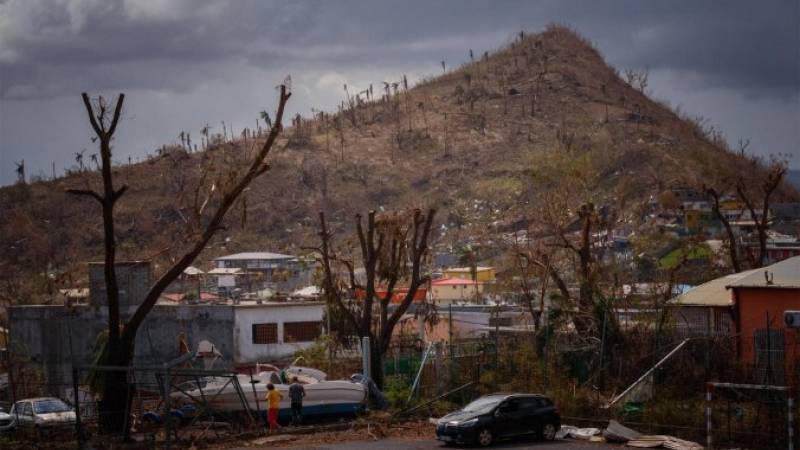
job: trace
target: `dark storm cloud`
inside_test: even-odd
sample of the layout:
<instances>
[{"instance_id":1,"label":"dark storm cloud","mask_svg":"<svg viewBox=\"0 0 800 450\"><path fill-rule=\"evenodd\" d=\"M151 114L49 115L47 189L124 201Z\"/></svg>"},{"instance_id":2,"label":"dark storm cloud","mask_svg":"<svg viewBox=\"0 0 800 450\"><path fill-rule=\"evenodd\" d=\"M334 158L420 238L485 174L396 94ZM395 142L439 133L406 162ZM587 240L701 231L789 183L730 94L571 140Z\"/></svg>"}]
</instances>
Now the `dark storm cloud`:
<instances>
[{"instance_id":1,"label":"dark storm cloud","mask_svg":"<svg viewBox=\"0 0 800 450\"><path fill-rule=\"evenodd\" d=\"M207 121L227 120L247 124L270 100L268 95L252 95L269 89L287 73L292 73L298 91L290 107L306 114L311 107L333 109L341 96L342 83L362 86L407 72L415 79L435 72L441 59L451 68L465 61L470 48L479 53L499 47L519 30L540 31L548 22L568 23L595 43L611 64L621 69L650 67L654 94L712 119L720 118L729 138L750 137L769 152L793 152L800 138L795 122L800 122L800 7L796 0L753 1L577 1L573 0L521 1L334 1L89 0L0 0L0 185L13 180L13 161L25 157L33 167L56 161L63 167L70 164L61 147L77 149L88 145L81 117L66 117L81 107L76 96L80 91L129 92L127 139L118 141L120 157L143 155L143 150L173 139L179 129L198 129ZM53 120L48 138L34 134L33 127L42 116Z\"/></svg>"},{"instance_id":2,"label":"dark storm cloud","mask_svg":"<svg viewBox=\"0 0 800 450\"><path fill-rule=\"evenodd\" d=\"M602 51L620 64L689 71L699 75L695 81L729 87L785 93L796 89L800 71L798 60L798 5L792 0L769 2L653 2L629 1L599 2L553 1L536 3L472 1L332 2L182 1L178 0L106 1L76 0L57 3L37 0L10 0L0 5L0 47L1 95L6 98L73 93L75 88L70 81L78 71L87 82L109 88L140 86L156 89L187 89L195 74L166 73L158 78L148 73L148 67L218 65L241 61L261 66L304 59L336 63L381 62L444 56L465 58L467 48L455 48L455 38L466 42L488 36L495 41L483 43L498 46L498 36L509 35L520 28L535 29L550 21L568 22L600 45ZM111 64L128 64L129 71L115 72L108 69ZM64 80L64 90L59 93L58 80ZM138 71L130 65L142 64Z\"/></svg>"},{"instance_id":3,"label":"dark storm cloud","mask_svg":"<svg viewBox=\"0 0 800 450\"><path fill-rule=\"evenodd\" d=\"M630 34L630 46L615 45L606 37L603 43L613 51L618 62L627 65L640 65L644 62L652 68L689 71L699 75L698 79L705 85L762 91L783 95L797 92L800 75L800 2L783 0L772 2L662 2L655 4L640 2L638 9L632 12L633 27L616 27L620 32L608 34L609 38L620 38L622 33ZM624 15L624 9L617 8L618 18ZM596 30L599 36L604 37L603 30Z\"/></svg>"}]
</instances>

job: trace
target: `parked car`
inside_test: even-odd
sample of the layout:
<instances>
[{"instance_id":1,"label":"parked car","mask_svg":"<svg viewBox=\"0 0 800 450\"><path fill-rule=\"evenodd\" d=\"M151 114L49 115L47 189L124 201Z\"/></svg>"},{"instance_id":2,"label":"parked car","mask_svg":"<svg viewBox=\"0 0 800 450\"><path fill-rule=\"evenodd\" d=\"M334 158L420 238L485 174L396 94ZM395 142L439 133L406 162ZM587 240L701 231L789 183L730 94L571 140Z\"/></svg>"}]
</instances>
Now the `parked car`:
<instances>
[{"instance_id":1,"label":"parked car","mask_svg":"<svg viewBox=\"0 0 800 450\"><path fill-rule=\"evenodd\" d=\"M73 426L76 420L74 409L60 399L49 397L42 397L22 400L15 403L10 410L10 415L13 420L13 428L23 430L38 432L46 431L52 429Z\"/></svg>"},{"instance_id":2,"label":"parked car","mask_svg":"<svg viewBox=\"0 0 800 450\"><path fill-rule=\"evenodd\" d=\"M13 418L10 414L6 413L2 407L0 407L0 433L9 432L14 430L14 422Z\"/></svg>"},{"instance_id":3,"label":"parked car","mask_svg":"<svg viewBox=\"0 0 800 450\"><path fill-rule=\"evenodd\" d=\"M560 427L560 417L558 408L548 397L537 394L495 394L484 396L470 403L460 410L451 413L438 420L436 430L436 439L451 444L475 444L487 446L500 439L530 435L546 440L553 440Z\"/></svg>"}]
</instances>

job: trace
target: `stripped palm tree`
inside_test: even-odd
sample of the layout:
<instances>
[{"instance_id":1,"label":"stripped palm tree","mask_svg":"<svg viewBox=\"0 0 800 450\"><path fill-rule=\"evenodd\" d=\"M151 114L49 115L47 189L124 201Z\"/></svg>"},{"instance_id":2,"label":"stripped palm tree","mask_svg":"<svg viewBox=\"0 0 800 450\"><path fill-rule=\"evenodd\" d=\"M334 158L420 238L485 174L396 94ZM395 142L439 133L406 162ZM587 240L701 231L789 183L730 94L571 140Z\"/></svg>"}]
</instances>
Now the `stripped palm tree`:
<instances>
[{"instance_id":1,"label":"stripped palm tree","mask_svg":"<svg viewBox=\"0 0 800 450\"><path fill-rule=\"evenodd\" d=\"M84 149L80 152L76 152L75 155L75 160L77 164L78 164L81 171L84 169L83 160L83 156L86 151L86 149Z\"/></svg>"}]
</instances>

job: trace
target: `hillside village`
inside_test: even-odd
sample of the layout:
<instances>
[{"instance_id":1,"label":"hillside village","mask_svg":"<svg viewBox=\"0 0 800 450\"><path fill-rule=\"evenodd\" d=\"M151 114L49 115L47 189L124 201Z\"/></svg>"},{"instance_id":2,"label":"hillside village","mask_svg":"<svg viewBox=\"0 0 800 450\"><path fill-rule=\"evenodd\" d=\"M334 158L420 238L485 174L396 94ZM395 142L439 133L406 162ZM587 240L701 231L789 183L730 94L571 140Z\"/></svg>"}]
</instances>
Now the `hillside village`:
<instances>
[{"instance_id":1,"label":"hillside village","mask_svg":"<svg viewBox=\"0 0 800 450\"><path fill-rule=\"evenodd\" d=\"M206 129L200 143L166 144L144 161L114 164L115 183L128 186L114 213L117 250L115 264L121 330L149 300L152 289L209 223L206 213L224 202L225 183L245 173L258 149L280 131L265 175L252 181L197 257L164 288L136 334L128 378L136 371L142 385L127 397L139 434L145 412L168 406L150 406L139 392L155 397L175 386L158 378L173 371L172 384L198 386L201 367L222 379L291 372L298 363L327 372L328 381L356 374L373 379L382 395L364 394L363 405L375 410L380 399L396 412L437 417L472 396L501 391L542 391L553 397L565 418L636 423L652 435L666 434L703 442L707 382L796 387L798 328L800 324L800 193L787 181L785 161L753 158L729 147L715 131L647 97L645 72L621 72L607 65L592 44L567 27L551 26L539 34L521 32L506 46L410 87L405 77L358 93L347 90L339 110L292 118L283 130L263 120L251 128L215 134ZM97 203L64 192L103 187L101 172L81 165L62 178L21 183L1 189L0 298L0 404L12 405L21 398L51 396L93 408L97 391L90 380L98 366L98 349L110 323L102 220ZM736 437L770 446L784 442L785 403L754 398L741 393L725 398L738 402ZM755 440L743 430L757 425L767 432ZM103 428L102 417L85 417L86 426Z\"/></svg>"}]
</instances>

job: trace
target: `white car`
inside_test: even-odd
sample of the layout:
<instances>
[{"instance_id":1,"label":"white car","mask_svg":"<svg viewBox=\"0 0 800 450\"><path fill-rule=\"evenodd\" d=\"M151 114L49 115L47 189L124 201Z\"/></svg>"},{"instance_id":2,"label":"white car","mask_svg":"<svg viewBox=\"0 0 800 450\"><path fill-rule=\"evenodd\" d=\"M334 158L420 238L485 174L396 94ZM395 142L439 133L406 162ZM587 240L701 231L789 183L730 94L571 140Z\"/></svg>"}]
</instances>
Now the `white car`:
<instances>
[{"instance_id":1,"label":"white car","mask_svg":"<svg viewBox=\"0 0 800 450\"><path fill-rule=\"evenodd\" d=\"M56 428L73 426L76 421L76 416L74 410L68 405L60 399L48 397L20 400L13 405L9 414L12 418L13 422L13 429L26 429L40 431Z\"/></svg>"},{"instance_id":2,"label":"white car","mask_svg":"<svg viewBox=\"0 0 800 450\"><path fill-rule=\"evenodd\" d=\"M2 407L0 407L0 433L9 432L14 430L15 424L12 416L4 411Z\"/></svg>"}]
</instances>

